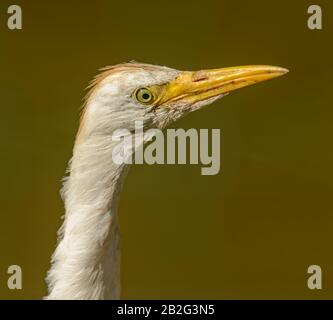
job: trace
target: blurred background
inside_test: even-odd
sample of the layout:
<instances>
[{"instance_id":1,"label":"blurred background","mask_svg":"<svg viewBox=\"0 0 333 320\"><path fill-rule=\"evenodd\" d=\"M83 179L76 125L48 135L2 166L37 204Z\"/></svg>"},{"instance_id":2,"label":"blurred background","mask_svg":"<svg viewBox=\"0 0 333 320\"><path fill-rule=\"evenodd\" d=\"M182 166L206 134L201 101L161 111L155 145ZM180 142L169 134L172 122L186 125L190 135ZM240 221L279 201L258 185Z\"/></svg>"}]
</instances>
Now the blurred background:
<instances>
[{"instance_id":1,"label":"blurred background","mask_svg":"<svg viewBox=\"0 0 333 320\"><path fill-rule=\"evenodd\" d=\"M0 186L1 219L0 230L0 299L39 299L46 294L45 277L64 210L59 194L62 177L71 154L85 87L100 67L133 60L169 66L182 70L192 70L249 64L270 64L290 68L288 76L235 92L210 106L179 121L174 127L191 128L221 128L221 172L215 176L201 176L200 165L133 165L124 187L119 211L122 237L122 299L167 298L182 299L272 299L333 299L333 221L332 76L333 68L332 53L333 3L329 1L246 0L164 1L113 1L109 0L73 1L14 1L23 9L23 28L20 32L7 30L7 8L13 1L0 0L0 71L1 120L0 131L1 154L0 163L2 182ZM312 4L319 4L323 11L323 30L312 31L307 28L307 8ZM13 264L21 265L23 272L23 290L10 291L7 287L7 268ZM307 287L307 267L313 264L320 265L323 271L323 289L311 291Z\"/></svg>"}]
</instances>

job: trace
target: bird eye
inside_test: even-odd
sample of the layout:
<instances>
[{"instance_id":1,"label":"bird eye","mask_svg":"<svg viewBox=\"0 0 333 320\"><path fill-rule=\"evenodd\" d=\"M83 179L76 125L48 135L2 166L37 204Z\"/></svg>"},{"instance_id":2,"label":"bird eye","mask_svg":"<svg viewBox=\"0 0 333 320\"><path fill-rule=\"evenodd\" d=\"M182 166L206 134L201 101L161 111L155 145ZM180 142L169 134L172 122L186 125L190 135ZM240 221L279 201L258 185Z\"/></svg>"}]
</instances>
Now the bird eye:
<instances>
[{"instance_id":1,"label":"bird eye","mask_svg":"<svg viewBox=\"0 0 333 320\"><path fill-rule=\"evenodd\" d=\"M154 97L152 93L149 89L145 88L139 88L135 93L136 100L140 102L140 103L147 104L151 103L154 99Z\"/></svg>"}]
</instances>

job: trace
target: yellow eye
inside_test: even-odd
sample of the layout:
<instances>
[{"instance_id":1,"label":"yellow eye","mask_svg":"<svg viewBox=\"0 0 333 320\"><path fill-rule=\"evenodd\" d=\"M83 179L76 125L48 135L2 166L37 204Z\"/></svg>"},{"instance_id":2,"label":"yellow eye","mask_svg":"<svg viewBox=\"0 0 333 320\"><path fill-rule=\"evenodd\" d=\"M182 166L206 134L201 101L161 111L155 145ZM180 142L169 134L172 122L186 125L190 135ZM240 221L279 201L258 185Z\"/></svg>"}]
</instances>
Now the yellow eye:
<instances>
[{"instance_id":1,"label":"yellow eye","mask_svg":"<svg viewBox=\"0 0 333 320\"><path fill-rule=\"evenodd\" d=\"M141 89L137 89L135 93L135 97L137 100L139 102L143 104L149 104L153 102L154 98L154 96L150 90L146 88L139 88Z\"/></svg>"}]
</instances>

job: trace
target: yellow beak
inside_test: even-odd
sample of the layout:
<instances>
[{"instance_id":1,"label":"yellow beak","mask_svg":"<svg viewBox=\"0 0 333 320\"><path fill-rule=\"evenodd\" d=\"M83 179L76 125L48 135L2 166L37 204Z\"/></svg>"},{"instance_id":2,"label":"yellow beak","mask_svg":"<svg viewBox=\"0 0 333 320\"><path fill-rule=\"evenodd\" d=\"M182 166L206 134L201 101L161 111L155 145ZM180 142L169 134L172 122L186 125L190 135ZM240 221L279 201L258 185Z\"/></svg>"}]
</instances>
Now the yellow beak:
<instances>
[{"instance_id":1,"label":"yellow beak","mask_svg":"<svg viewBox=\"0 0 333 320\"><path fill-rule=\"evenodd\" d=\"M179 76L169 83L165 85L164 89L160 96L158 103L161 104L168 102L184 101L191 104L211 98L219 96L240 88L274 78L282 75L288 72L288 70L283 68L272 66L252 65L254 66L244 66L224 68L218 69L204 70L192 72L186 71L181 73Z\"/></svg>"}]
</instances>

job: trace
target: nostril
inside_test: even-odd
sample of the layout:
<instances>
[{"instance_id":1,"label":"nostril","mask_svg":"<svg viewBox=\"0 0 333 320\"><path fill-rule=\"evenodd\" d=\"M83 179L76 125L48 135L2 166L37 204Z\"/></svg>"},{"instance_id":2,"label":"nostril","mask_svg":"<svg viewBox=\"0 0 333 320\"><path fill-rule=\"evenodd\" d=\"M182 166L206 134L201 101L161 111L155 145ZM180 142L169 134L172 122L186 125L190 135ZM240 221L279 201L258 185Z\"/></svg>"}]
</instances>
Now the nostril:
<instances>
[{"instance_id":1,"label":"nostril","mask_svg":"<svg viewBox=\"0 0 333 320\"><path fill-rule=\"evenodd\" d=\"M192 80L194 82L198 82L203 81L208 79L207 75L204 73L198 72L194 74Z\"/></svg>"}]
</instances>

